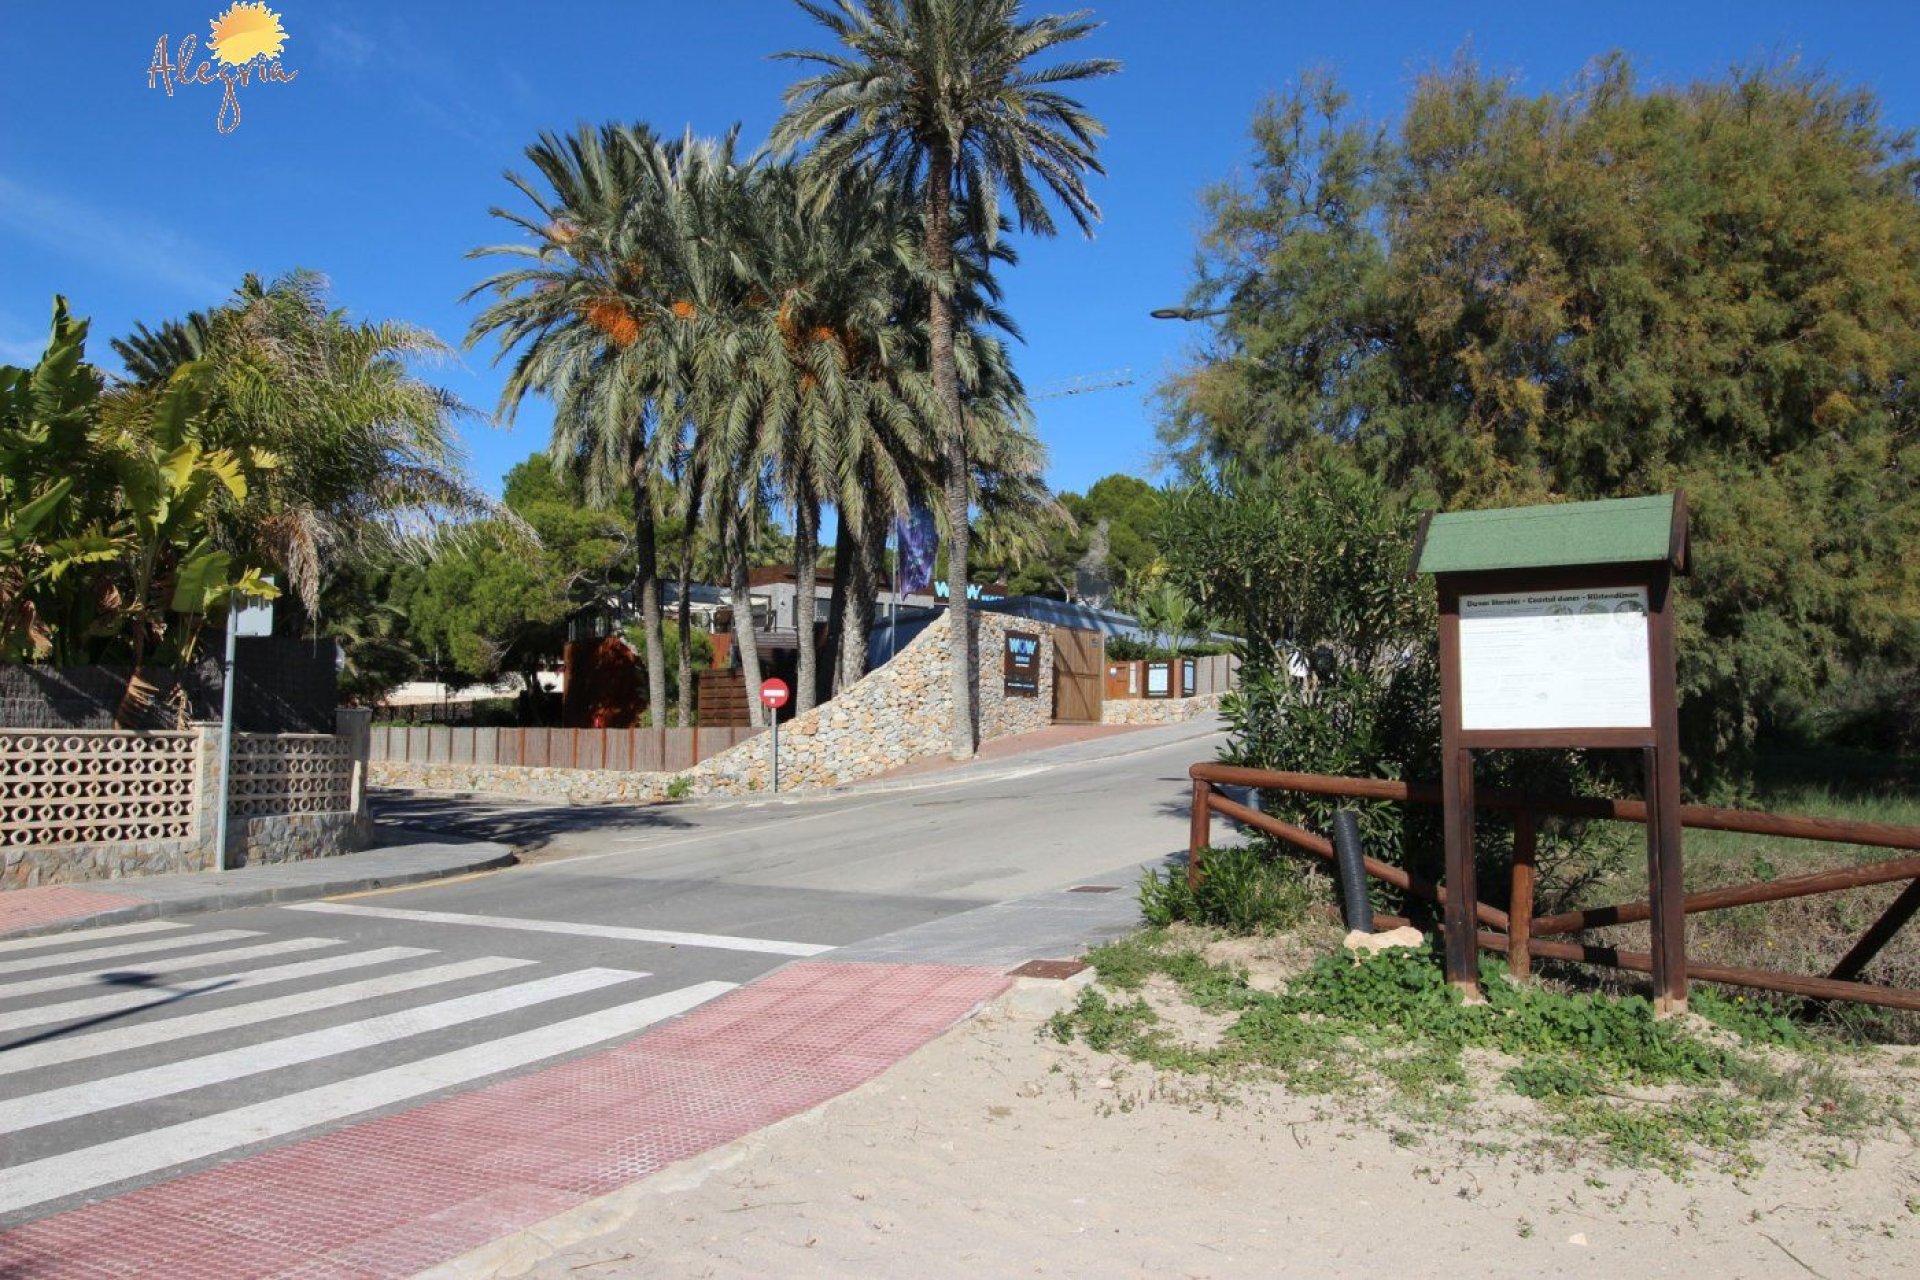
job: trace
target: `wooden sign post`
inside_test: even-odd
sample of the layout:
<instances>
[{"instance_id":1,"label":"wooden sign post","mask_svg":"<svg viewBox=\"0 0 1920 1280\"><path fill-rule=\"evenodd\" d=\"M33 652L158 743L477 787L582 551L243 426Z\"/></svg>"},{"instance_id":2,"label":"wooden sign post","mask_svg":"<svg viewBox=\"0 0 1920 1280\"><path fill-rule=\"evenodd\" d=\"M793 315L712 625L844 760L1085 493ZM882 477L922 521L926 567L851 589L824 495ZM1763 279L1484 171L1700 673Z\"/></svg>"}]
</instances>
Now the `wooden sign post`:
<instances>
[{"instance_id":1,"label":"wooden sign post","mask_svg":"<svg viewBox=\"0 0 1920 1280\"><path fill-rule=\"evenodd\" d=\"M1663 496L1433 515L1422 523L1414 572L1434 575L1438 592L1446 897L1444 913L1447 977L1471 998L1479 997L1472 753L1478 749L1629 748L1642 751L1646 793L1652 977L1656 1013L1684 1012L1687 1003L1672 579L1688 570L1687 520L1684 493Z\"/></svg>"}]
</instances>

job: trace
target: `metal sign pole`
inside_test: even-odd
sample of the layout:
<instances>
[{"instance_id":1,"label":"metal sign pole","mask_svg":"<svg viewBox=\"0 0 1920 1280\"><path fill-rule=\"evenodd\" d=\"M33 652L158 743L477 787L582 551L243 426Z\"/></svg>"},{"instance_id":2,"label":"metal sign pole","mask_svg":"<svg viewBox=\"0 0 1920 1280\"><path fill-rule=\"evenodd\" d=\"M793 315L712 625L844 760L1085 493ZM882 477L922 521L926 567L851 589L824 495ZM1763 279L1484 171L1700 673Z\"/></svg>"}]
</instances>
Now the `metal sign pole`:
<instances>
[{"instance_id":1,"label":"metal sign pole","mask_svg":"<svg viewBox=\"0 0 1920 1280\"><path fill-rule=\"evenodd\" d=\"M239 599L236 592L230 595L226 627L222 722L222 760L217 813L216 842L213 871L227 870L228 831L233 757L233 721Z\"/></svg>"},{"instance_id":2,"label":"metal sign pole","mask_svg":"<svg viewBox=\"0 0 1920 1280\"><path fill-rule=\"evenodd\" d=\"M771 750L772 756L771 766L772 788L772 793L777 794L779 787L779 762L778 729L779 717L777 708L772 708Z\"/></svg>"}]
</instances>

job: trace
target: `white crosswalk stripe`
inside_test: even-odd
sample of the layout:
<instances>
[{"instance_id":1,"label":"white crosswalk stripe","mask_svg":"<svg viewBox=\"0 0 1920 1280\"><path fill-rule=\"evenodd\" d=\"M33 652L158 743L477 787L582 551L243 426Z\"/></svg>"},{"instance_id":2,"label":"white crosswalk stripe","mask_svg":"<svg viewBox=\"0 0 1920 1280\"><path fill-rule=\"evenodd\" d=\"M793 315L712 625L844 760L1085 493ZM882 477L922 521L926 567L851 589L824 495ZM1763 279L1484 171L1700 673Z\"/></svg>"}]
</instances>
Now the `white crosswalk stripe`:
<instances>
[{"instance_id":1,"label":"white crosswalk stripe","mask_svg":"<svg viewBox=\"0 0 1920 1280\"><path fill-rule=\"evenodd\" d=\"M257 1043L209 1055L45 1091L0 1102L0 1133L9 1133L226 1082L435 1031L648 976L643 972L598 968L587 968L278 1040Z\"/></svg>"},{"instance_id":2,"label":"white crosswalk stripe","mask_svg":"<svg viewBox=\"0 0 1920 1280\"><path fill-rule=\"evenodd\" d=\"M121 974L147 988L154 986L159 977L187 970L229 965L244 961L342 945L339 940L328 938L295 938L227 950L192 954L177 958L164 958L129 969L90 970L0 985L0 1001L71 987L108 983Z\"/></svg>"},{"instance_id":3,"label":"white crosswalk stripe","mask_svg":"<svg viewBox=\"0 0 1920 1280\"><path fill-rule=\"evenodd\" d=\"M128 936L175 930L187 927L179 923L155 920L114 926L93 927L85 930L84 940L94 941L112 937ZM0 955L71 944L82 939L71 932L0 941Z\"/></svg>"},{"instance_id":4,"label":"white crosswalk stripe","mask_svg":"<svg viewBox=\"0 0 1920 1280\"><path fill-rule=\"evenodd\" d=\"M15 1212L254 1144L335 1122L635 1034L647 1026L689 1010L734 988L734 982L708 981L410 1062L194 1119L28 1161L0 1171L0 1214Z\"/></svg>"},{"instance_id":5,"label":"white crosswalk stripe","mask_svg":"<svg viewBox=\"0 0 1920 1280\"><path fill-rule=\"evenodd\" d=\"M535 961L498 957L480 958L413 970L142 1024L11 1047L0 1045L0 1076L116 1053L123 1053L221 1031L252 1027L267 1022L376 999L531 965ZM388 948L374 954L382 961L427 954L415 948Z\"/></svg>"},{"instance_id":6,"label":"white crosswalk stripe","mask_svg":"<svg viewBox=\"0 0 1920 1280\"><path fill-rule=\"evenodd\" d=\"M220 994L412 958L430 953L428 949L412 947L388 947L362 952L348 953L281 965L223 977L180 988L154 984L48 1005L34 1006L0 1012L0 1033L63 1022L74 1023L121 1014L147 1006L181 1002L200 996Z\"/></svg>"},{"instance_id":7,"label":"white crosswalk stripe","mask_svg":"<svg viewBox=\"0 0 1920 1280\"><path fill-rule=\"evenodd\" d=\"M91 948L81 951L33 957L21 960L0 961L0 975L152 953L163 950L170 950L221 943L260 936L257 930L222 930L208 933Z\"/></svg>"},{"instance_id":8,"label":"white crosswalk stripe","mask_svg":"<svg viewBox=\"0 0 1920 1280\"><path fill-rule=\"evenodd\" d=\"M347 1121L631 1036L736 988L731 981L703 981L652 994L631 988L652 976L635 968L541 966L540 960L495 956L435 959L430 947L361 945L332 938L267 938L233 947L220 944L262 936L254 931L189 931L173 922L157 921L55 939L24 950L0 996L0 1122L0 1218L175 1170L185 1164ZM726 938L756 950L808 946ZM256 963L305 951L324 953L256 967ZM284 994L261 994L260 987L297 984ZM303 1018L276 1036L270 1027Z\"/></svg>"},{"instance_id":9,"label":"white crosswalk stripe","mask_svg":"<svg viewBox=\"0 0 1920 1280\"><path fill-rule=\"evenodd\" d=\"M285 909L440 924L452 924L623 940L669 945L808 957L834 950L830 945L607 925L367 906L349 903L321 902L290 905Z\"/></svg>"}]
</instances>

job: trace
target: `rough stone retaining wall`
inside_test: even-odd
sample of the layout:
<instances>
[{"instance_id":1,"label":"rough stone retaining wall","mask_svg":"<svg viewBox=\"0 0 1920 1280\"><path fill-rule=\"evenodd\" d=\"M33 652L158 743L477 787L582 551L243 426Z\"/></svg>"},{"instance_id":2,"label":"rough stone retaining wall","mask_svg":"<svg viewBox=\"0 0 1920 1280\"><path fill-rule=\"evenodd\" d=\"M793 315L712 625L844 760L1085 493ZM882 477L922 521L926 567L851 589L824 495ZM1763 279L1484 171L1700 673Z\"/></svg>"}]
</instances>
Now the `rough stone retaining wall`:
<instances>
[{"instance_id":1,"label":"rough stone retaining wall","mask_svg":"<svg viewBox=\"0 0 1920 1280\"><path fill-rule=\"evenodd\" d=\"M950 750L951 694L948 655L949 615L931 623L895 658L828 703L781 725L781 787L833 787L880 774L919 758ZM976 611L975 673L982 740L1044 727L1051 719L1053 671L1050 627L1024 619ZM757 739L705 761L692 772L695 794L735 794L771 788L768 744ZM1005 697L1001 664L1008 630L1041 635L1038 697Z\"/></svg>"},{"instance_id":2,"label":"rough stone retaining wall","mask_svg":"<svg viewBox=\"0 0 1920 1280\"><path fill-rule=\"evenodd\" d=\"M669 786L678 775L672 773L520 766L375 762L370 766L371 785L409 789L502 795L568 804L647 803L666 798Z\"/></svg>"},{"instance_id":3,"label":"rough stone retaining wall","mask_svg":"<svg viewBox=\"0 0 1920 1280\"><path fill-rule=\"evenodd\" d=\"M1102 723L1117 725L1153 725L1183 722L1218 712L1223 694L1215 693L1190 698L1174 699L1108 699L1103 703Z\"/></svg>"},{"instance_id":4,"label":"rough stone retaining wall","mask_svg":"<svg viewBox=\"0 0 1920 1280\"><path fill-rule=\"evenodd\" d=\"M830 787L876 776L922 757L946 753L950 747L951 696L948 657L948 618L934 621L893 659L826 704L780 725L781 789ZM684 796L749 794L771 790L769 743L763 734L679 773L634 773L600 770L375 763L370 772L374 785L503 794L562 803L645 803L666 798L678 778ZM1039 729L1051 722L1053 667L1052 629L1027 619L976 611L975 669L981 740ZM1039 635L1040 666L1037 697L1007 697L1004 688L1002 659L1009 630Z\"/></svg>"}]
</instances>

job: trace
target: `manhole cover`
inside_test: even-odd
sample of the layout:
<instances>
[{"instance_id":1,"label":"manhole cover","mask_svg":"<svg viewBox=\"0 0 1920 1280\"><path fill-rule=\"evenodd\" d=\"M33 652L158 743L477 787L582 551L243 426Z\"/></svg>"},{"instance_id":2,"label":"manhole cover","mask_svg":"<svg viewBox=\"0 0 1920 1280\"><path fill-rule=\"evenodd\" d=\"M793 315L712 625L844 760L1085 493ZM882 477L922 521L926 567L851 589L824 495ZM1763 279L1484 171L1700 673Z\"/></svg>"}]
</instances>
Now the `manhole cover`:
<instances>
[{"instance_id":1,"label":"manhole cover","mask_svg":"<svg viewBox=\"0 0 1920 1280\"><path fill-rule=\"evenodd\" d=\"M1087 968L1085 963L1075 960L1032 960L1010 971L1009 976L1038 978L1059 980L1071 977Z\"/></svg>"},{"instance_id":2,"label":"manhole cover","mask_svg":"<svg viewBox=\"0 0 1920 1280\"><path fill-rule=\"evenodd\" d=\"M1076 893L1097 894L1112 893L1118 890L1118 886L1092 885L1083 885L1070 888L1068 892Z\"/></svg>"}]
</instances>

